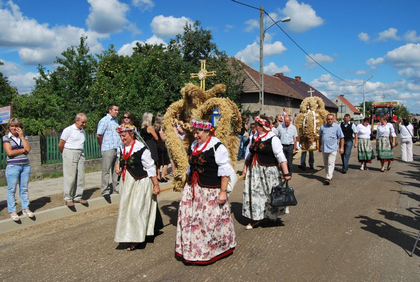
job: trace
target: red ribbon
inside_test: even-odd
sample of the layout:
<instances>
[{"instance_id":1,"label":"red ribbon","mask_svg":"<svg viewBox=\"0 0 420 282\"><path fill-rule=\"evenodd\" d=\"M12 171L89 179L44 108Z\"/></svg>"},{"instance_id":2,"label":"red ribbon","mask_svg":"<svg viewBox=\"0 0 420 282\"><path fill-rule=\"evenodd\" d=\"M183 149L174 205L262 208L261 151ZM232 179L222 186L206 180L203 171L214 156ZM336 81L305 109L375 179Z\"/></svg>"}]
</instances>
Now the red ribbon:
<instances>
[{"instance_id":1,"label":"red ribbon","mask_svg":"<svg viewBox=\"0 0 420 282\"><path fill-rule=\"evenodd\" d=\"M252 166L255 166L256 165L257 157L257 153L254 153L253 161L252 162ZM257 142L261 139L267 136L269 132L266 133L262 136L257 136L257 139L256 137L255 142Z\"/></svg>"},{"instance_id":2,"label":"red ribbon","mask_svg":"<svg viewBox=\"0 0 420 282\"><path fill-rule=\"evenodd\" d=\"M127 161L131 155L134 148L135 140L133 140L133 142L131 146L131 148L128 154L126 154L126 148L124 145L123 157L123 161L124 159L125 163L122 173L122 177L123 181L125 181L125 177L127 165Z\"/></svg>"}]
</instances>

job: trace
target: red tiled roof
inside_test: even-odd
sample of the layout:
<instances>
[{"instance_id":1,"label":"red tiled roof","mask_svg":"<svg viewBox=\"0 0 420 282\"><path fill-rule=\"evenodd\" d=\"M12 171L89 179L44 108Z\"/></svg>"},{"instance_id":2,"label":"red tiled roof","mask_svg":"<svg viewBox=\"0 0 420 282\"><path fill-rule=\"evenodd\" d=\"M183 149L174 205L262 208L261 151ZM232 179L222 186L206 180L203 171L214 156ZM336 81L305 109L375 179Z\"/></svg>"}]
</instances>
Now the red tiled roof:
<instances>
[{"instance_id":1,"label":"red tiled roof","mask_svg":"<svg viewBox=\"0 0 420 282\"><path fill-rule=\"evenodd\" d=\"M280 79L292 88L297 92L304 98L310 97L310 93L307 92L312 88L314 90L312 94L312 96L316 96L321 98L325 104L326 108L331 108L338 109L338 106L335 104L329 99L324 95L313 87L309 85L302 81L300 77L295 78L291 78L279 73L274 75L274 77L276 77Z\"/></svg>"},{"instance_id":2,"label":"red tiled roof","mask_svg":"<svg viewBox=\"0 0 420 282\"><path fill-rule=\"evenodd\" d=\"M305 98L281 80L274 76L270 75L264 74L264 92L276 95L290 97L295 99L302 100ZM260 91L259 78L260 73L244 63L242 63L244 68L245 73L247 77L244 83L243 89L244 93L257 93Z\"/></svg>"},{"instance_id":3,"label":"red tiled roof","mask_svg":"<svg viewBox=\"0 0 420 282\"><path fill-rule=\"evenodd\" d=\"M361 112L355 107L343 96L341 96L341 95L334 98L335 99L339 99L349 107L354 114L361 114Z\"/></svg>"}]
</instances>

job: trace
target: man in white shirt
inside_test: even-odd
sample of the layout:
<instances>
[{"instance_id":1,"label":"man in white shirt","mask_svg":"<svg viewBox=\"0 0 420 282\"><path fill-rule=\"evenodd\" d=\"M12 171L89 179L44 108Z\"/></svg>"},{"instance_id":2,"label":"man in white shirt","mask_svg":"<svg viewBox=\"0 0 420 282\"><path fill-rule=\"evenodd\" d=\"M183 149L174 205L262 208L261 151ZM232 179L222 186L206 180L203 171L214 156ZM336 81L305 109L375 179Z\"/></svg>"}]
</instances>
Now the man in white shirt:
<instances>
[{"instance_id":1,"label":"man in white shirt","mask_svg":"<svg viewBox=\"0 0 420 282\"><path fill-rule=\"evenodd\" d=\"M87 118L84 113L78 113L75 118L75 122L73 125L69 126L63 130L58 146L63 158L63 177L64 199L68 207L74 207L74 203L80 203L84 205L88 205L88 201L83 199L82 198L84 188L85 176L85 159L84 152L85 132L83 128L86 124Z\"/></svg>"}]
</instances>

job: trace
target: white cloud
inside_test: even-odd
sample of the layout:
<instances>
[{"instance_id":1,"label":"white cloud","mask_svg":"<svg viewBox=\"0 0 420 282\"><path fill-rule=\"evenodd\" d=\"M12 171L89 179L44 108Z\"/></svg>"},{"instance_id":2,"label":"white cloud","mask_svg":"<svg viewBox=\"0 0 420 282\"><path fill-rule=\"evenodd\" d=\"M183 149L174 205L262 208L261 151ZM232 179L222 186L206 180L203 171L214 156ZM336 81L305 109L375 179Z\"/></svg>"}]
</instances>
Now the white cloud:
<instances>
[{"instance_id":1,"label":"white cloud","mask_svg":"<svg viewBox=\"0 0 420 282\"><path fill-rule=\"evenodd\" d=\"M133 6L139 7L142 11L151 10L154 6L155 5L153 1L151 0L133 0L132 2Z\"/></svg>"},{"instance_id":2,"label":"white cloud","mask_svg":"<svg viewBox=\"0 0 420 282\"><path fill-rule=\"evenodd\" d=\"M153 35L152 37L148 39L144 42L143 41L135 40L130 43L124 45L116 52L120 55L131 56L133 53L133 47L136 47L137 43L141 44L139 45L144 45L145 43L153 45L158 45L162 44L162 45L166 46L166 43L160 38Z\"/></svg>"},{"instance_id":3,"label":"white cloud","mask_svg":"<svg viewBox=\"0 0 420 282\"><path fill-rule=\"evenodd\" d=\"M247 25L245 29L246 32L251 32L255 30L255 29L259 29L260 28L260 24L257 20L251 19L249 20L248 20L244 23Z\"/></svg>"},{"instance_id":4,"label":"white cloud","mask_svg":"<svg viewBox=\"0 0 420 282\"><path fill-rule=\"evenodd\" d=\"M4 65L0 65L0 72L2 72L4 76L8 78L11 86L17 87L19 93L28 93L34 88L35 84L34 78L39 76L39 73L29 72L25 69L16 63L7 61L3 61Z\"/></svg>"},{"instance_id":5,"label":"white cloud","mask_svg":"<svg viewBox=\"0 0 420 282\"><path fill-rule=\"evenodd\" d=\"M54 39L55 33L50 29L49 29L47 24L39 24L36 20L27 18L20 13L20 8L11 1L10 0L7 4L5 9L0 9L0 46L15 47L44 47L49 45Z\"/></svg>"},{"instance_id":6,"label":"white cloud","mask_svg":"<svg viewBox=\"0 0 420 282\"><path fill-rule=\"evenodd\" d=\"M264 73L269 74L283 73L287 73L291 72L291 71L288 66L285 65L281 67L278 67L274 62L270 62L267 66L264 66Z\"/></svg>"},{"instance_id":7,"label":"white cloud","mask_svg":"<svg viewBox=\"0 0 420 282\"><path fill-rule=\"evenodd\" d=\"M413 30L409 31L407 31L404 36L404 39L408 42L412 42L412 43L416 42L420 42L420 36L417 36L417 32Z\"/></svg>"},{"instance_id":8,"label":"white cloud","mask_svg":"<svg viewBox=\"0 0 420 282\"><path fill-rule=\"evenodd\" d=\"M375 40L380 41L397 40L398 40L402 39L397 35L398 30L394 28L388 28L390 29L380 32L378 38Z\"/></svg>"},{"instance_id":9,"label":"white cloud","mask_svg":"<svg viewBox=\"0 0 420 282\"><path fill-rule=\"evenodd\" d=\"M152 30L156 36L160 37L161 38L166 38L171 36L175 36L178 34L182 34L184 29L185 24L191 24L192 26L193 22L190 19L185 17L177 18L170 16L166 17L162 15L160 15L153 18L151 25Z\"/></svg>"},{"instance_id":10,"label":"white cloud","mask_svg":"<svg viewBox=\"0 0 420 282\"><path fill-rule=\"evenodd\" d=\"M281 14L282 14L291 18L291 21L286 24L288 29L294 32L304 32L312 28L319 26L323 24L323 19L317 16L315 11L310 5L303 3L300 4L297 0L289 0L286 4L285 8L281 10Z\"/></svg>"},{"instance_id":11,"label":"white cloud","mask_svg":"<svg viewBox=\"0 0 420 282\"><path fill-rule=\"evenodd\" d=\"M247 45L245 49L238 52L235 56L235 57L244 62L247 64L251 64L259 61L260 55L260 49L259 45L255 42L253 44ZM287 50L280 41L277 41L273 43L265 43L263 53L264 51L264 57L274 55L280 54Z\"/></svg>"},{"instance_id":12,"label":"white cloud","mask_svg":"<svg viewBox=\"0 0 420 282\"><path fill-rule=\"evenodd\" d=\"M397 68L416 67L420 67L420 43L416 44L410 43L399 47L393 50L388 52L384 57L386 63L393 66Z\"/></svg>"},{"instance_id":13,"label":"white cloud","mask_svg":"<svg viewBox=\"0 0 420 282\"><path fill-rule=\"evenodd\" d=\"M370 66L375 69L376 69L378 65L383 63L384 62L384 58L380 57L376 59L375 58L371 58L366 61L366 64Z\"/></svg>"},{"instance_id":14,"label":"white cloud","mask_svg":"<svg viewBox=\"0 0 420 282\"><path fill-rule=\"evenodd\" d=\"M370 38L368 34L364 32L361 32L358 36L359 40L364 42L368 42Z\"/></svg>"},{"instance_id":15,"label":"white cloud","mask_svg":"<svg viewBox=\"0 0 420 282\"><path fill-rule=\"evenodd\" d=\"M368 71L363 70L359 70L355 72L355 75L365 75L369 73Z\"/></svg>"},{"instance_id":16,"label":"white cloud","mask_svg":"<svg viewBox=\"0 0 420 282\"><path fill-rule=\"evenodd\" d=\"M126 16L126 13L130 10L127 4L122 3L117 0L109 0L105 1L101 0L88 0L91 6L89 9L90 13L87 18L86 23L90 30L95 31L99 33L113 33L122 31L128 23Z\"/></svg>"},{"instance_id":17,"label":"white cloud","mask_svg":"<svg viewBox=\"0 0 420 282\"><path fill-rule=\"evenodd\" d=\"M334 59L330 56L318 53L316 54L310 54L311 57L321 64L325 62L330 63L334 61ZM306 56L306 58L305 67L311 69L315 68L318 65L308 56Z\"/></svg>"}]
</instances>

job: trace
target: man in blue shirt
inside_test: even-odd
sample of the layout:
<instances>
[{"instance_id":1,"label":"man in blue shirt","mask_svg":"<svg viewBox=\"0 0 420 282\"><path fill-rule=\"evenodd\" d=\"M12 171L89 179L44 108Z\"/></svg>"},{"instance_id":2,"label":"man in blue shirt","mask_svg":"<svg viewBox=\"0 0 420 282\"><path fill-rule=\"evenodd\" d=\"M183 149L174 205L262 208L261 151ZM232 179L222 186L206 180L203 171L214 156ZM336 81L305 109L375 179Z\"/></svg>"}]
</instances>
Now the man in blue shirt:
<instances>
[{"instance_id":1,"label":"man in blue shirt","mask_svg":"<svg viewBox=\"0 0 420 282\"><path fill-rule=\"evenodd\" d=\"M348 165L353 145L353 139L355 139L354 145L356 149L357 143L357 132L358 132L355 124L351 122L350 121L350 115L345 113L344 120L340 125L342 131L344 135L344 153L340 155L342 159L343 165L341 172L344 174L346 173L348 169Z\"/></svg>"},{"instance_id":2,"label":"man in blue shirt","mask_svg":"<svg viewBox=\"0 0 420 282\"><path fill-rule=\"evenodd\" d=\"M291 124L291 121L289 116L285 116L284 119L284 123L279 124L277 128L277 133L279 137L283 147L283 152L287 160L287 163L289 174L292 175L292 166L293 156L296 152L297 148L297 130L295 126Z\"/></svg>"},{"instance_id":3,"label":"man in blue shirt","mask_svg":"<svg viewBox=\"0 0 420 282\"><path fill-rule=\"evenodd\" d=\"M327 123L322 125L319 134L319 152L323 152L323 157L324 165L326 172L326 178L324 182L325 185L329 185L332 179L335 166L335 162L338 148L338 141L340 144L339 154L344 154L344 135L339 125L334 122L334 114L327 114Z\"/></svg>"},{"instance_id":4,"label":"man in blue shirt","mask_svg":"<svg viewBox=\"0 0 420 282\"><path fill-rule=\"evenodd\" d=\"M119 111L118 105L114 104L110 104L108 107L108 114L99 121L97 129L97 138L99 145L101 149L102 161L102 178L101 191L106 201L110 202L110 195L113 191L118 192L117 187L117 175L114 170L115 164L117 160L117 149L121 142L120 137L116 130L119 124L117 119ZM109 183L109 177L110 171L111 169L112 181L111 186Z\"/></svg>"}]
</instances>

